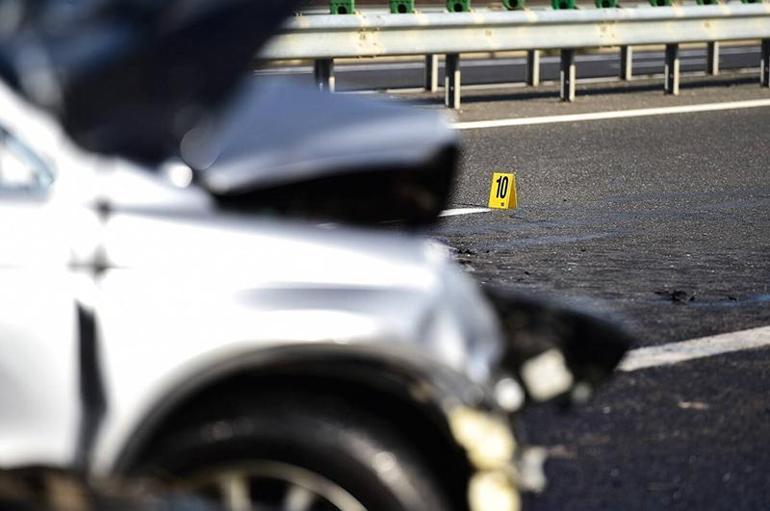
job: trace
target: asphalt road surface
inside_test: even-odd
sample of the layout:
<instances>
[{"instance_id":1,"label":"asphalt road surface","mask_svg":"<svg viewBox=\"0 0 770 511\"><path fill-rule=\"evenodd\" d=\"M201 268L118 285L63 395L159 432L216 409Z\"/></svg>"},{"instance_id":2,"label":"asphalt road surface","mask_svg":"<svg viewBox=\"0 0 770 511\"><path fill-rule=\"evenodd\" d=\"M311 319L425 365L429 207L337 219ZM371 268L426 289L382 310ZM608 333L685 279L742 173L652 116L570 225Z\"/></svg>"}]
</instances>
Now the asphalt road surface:
<instances>
[{"instance_id":1,"label":"asphalt road surface","mask_svg":"<svg viewBox=\"0 0 770 511\"><path fill-rule=\"evenodd\" d=\"M517 171L520 208L447 217L430 234L453 248L457 260L479 281L524 293L558 298L622 322L637 338L637 347L647 347L770 325L770 105L739 109L749 101L770 100L770 90L758 87L757 47L723 48L720 77L704 77L705 52L697 47L683 51L682 94L676 97L662 95L662 52L637 52L635 59L637 79L630 83L611 80L619 71L616 53L578 57L577 100L571 104L559 102L557 84L523 88L523 58L464 61L464 87L462 111L445 111L441 93L390 93L419 107L443 110L458 123L518 118L519 126L463 129L464 150L452 204L456 208L487 207L492 171ZM618 374L588 406L566 413L546 406L528 411L521 422L528 441L550 446L547 492L526 498L527 510L770 510L770 348L759 348ZM338 90L364 90L413 87L422 83L421 64L398 62L387 64L369 63L337 67ZM552 122L560 115L614 112L611 119ZM556 78L556 57L544 59L543 80ZM296 67L281 72L309 82L309 68ZM663 108L654 116L626 116L623 111ZM704 103L721 109L702 112ZM526 125L534 116L544 123Z\"/></svg>"},{"instance_id":2,"label":"asphalt road surface","mask_svg":"<svg viewBox=\"0 0 770 511\"><path fill-rule=\"evenodd\" d=\"M517 171L520 208L446 218L432 234L455 249L457 259L481 282L574 302L624 322L638 338L638 346L649 346L770 325L770 106L752 108L537 125L463 130L464 153L454 199L454 207L486 206L492 171ZM720 509L755 510L770 507L770 351L764 348L619 374L589 406L566 415L548 407L529 411L523 422L530 440L552 447L547 468L549 490L527 500L527 509L594 510ZM770 91L757 87L756 76L735 74L719 79L689 79L678 98L663 96L658 79L625 85L583 85L575 104L561 104L550 89L517 93L505 88L470 94L457 120L484 120L732 102L770 98ZM426 97L418 104L433 104Z\"/></svg>"}]
</instances>

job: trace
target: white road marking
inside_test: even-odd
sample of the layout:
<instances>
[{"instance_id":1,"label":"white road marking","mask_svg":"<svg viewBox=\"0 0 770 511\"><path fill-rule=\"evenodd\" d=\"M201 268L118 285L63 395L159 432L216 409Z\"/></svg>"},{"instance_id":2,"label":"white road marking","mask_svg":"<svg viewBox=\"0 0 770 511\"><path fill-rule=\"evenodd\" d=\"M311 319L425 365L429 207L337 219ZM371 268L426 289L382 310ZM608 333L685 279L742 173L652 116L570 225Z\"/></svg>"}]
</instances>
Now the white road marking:
<instances>
[{"instance_id":1,"label":"white road marking","mask_svg":"<svg viewBox=\"0 0 770 511\"><path fill-rule=\"evenodd\" d=\"M447 217L463 215L471 214L484 213L491 211L489 208L475 207L470 208L456 208L444 210L439 216L442 217Z\"/></svg>"},{"instance_id":2,"label":"white road marking","mask_svg":"<svg viewBox=\"0 0 770 511\"><path fill-rule=\"evenodd\" d=\"M658 346L642 348L630 351L619 365L619 371L633 371L647 368L670 365L690 360L757 348L770 347L770 326L758 328Z\"/></svg>"},{"instance_id":3,"label":"white road marking","mask_svg":"<svg viewBox=\"0 0 770 511\"><path fill-rule=\"evenodd\" d=\"M754 108L770 106L770 99L758 99L754 100L663 107L601 112L535 117L516 118L481 121L459 122L451 124L453 128L459 130L481 129L563 123L627 118L715 111Z\"/></svg>"}]
</instances>

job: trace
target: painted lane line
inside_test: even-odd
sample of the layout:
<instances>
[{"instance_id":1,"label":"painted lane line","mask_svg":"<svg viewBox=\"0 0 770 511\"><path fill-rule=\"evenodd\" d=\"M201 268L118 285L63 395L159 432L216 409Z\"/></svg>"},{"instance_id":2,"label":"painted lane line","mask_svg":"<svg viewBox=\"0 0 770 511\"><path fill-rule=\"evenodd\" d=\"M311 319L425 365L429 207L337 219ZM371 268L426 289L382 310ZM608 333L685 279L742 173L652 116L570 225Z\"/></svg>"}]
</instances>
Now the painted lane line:
<instances>
[{"instance_id":1,"label":"painted lane line","mask_svg":"<svg viewBox=\"0 0 770 511\"><path fill-rule=\"evenodd\" d=\"M636 349L629 352L618 367L620 371L633 371L647 368L670 365L701 358L757 348L770 347L770 327L761 327L753 329L657 346Z\"/></svg>"},{"instance_id":2,"label":"painted lane line","mask_svg":"<svg viewBox=\"0 0 770 511\"><path fill-rule=\"evenodd\" d=\"M472 214L484 213L492 211L488 208L474 207L472 208L456 208L444 210L439 216L442 217L447 217L463 215Z\"/></svg>"},{"instance_id":3,"label":"painted lane line","mask_svg":"<svg viewBox=\"0 0 770 511\"><path fill-rule=\"evenodd\" d=\"M701 112L756 108L770 106L770 99L740 101L677 106L602 112L535 117L515 118L481 121L459 122L451 124L453 128L459 130L484 129L505 127L528 126L533 125L563 123L640 117Z\"/></svg>"}]
</instances>

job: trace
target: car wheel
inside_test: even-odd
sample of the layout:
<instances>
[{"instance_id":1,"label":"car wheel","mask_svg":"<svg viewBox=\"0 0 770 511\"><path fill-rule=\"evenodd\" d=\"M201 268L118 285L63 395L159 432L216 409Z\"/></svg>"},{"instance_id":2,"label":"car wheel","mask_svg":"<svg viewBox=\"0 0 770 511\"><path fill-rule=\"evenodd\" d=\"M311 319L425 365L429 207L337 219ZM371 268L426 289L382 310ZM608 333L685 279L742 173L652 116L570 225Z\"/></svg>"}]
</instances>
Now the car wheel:
<instances>
[{"instance_id":1,"label":"car wheel","mask_svg":"<svg viewBox=\"0 0 770 511\"><path fill-rule=\"evenodd\" d=\"M258 398L251 397L232 400L225 410L198 419L195 424L172 433L156 442L139 468L141 474L174 479L193 492L221 502L231 511L271 509L289 511L431 511L461 509L466 506L453 506L413 442L376 414L364 411L332 396L312 397L287 393Z\"/></svg>"}]
</instances>

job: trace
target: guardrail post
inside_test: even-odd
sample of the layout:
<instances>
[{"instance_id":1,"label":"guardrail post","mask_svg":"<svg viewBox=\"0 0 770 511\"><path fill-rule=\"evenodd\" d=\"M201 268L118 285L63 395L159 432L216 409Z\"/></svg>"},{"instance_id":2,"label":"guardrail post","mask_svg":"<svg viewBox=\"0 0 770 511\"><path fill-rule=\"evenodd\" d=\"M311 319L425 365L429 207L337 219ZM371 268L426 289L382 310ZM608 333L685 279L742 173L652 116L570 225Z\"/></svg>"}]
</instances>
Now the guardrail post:
<instances>
[{"instance_id":1,"label":"guardrail post","mask_svg":"<svg viewBox=\"0 0 770 511\"><path fill-rule=\"evenodd\" d=\"M455 109L459 109L461 105L461 84L460 55L455 53L446 55L445 71L446 75L445 80L445 105L450 108Z\"/></svg>"},{"instance_id":2,"label":"guardrail post","mask_svg":"<svg viewBox=\"0 0 770 511\"><path fill-rule=\"evenodd\" d=\"M540 64L541 50L527 50L526 69L526 84L532 86L538 86L540 83Z\"/></svg>"},{"instance_id":3,"label":"guardrail post","mask_svg":"<svg viewBox=\"0 0 770 511\"><path fill-rule=\"evenodd\" d=\"M719 75L719 42L713 41L707 43L707 74L715 76Z\"/></svg>"},{"instance_id":4,"label":"guardrail post","mask_svg":"<svg viewBox=\"0 0 770 511\"><path fill-rule=\"evenodd\" d=\"M576 71L574 59L575 53L575 49L562 49L561 54L560 85L560 97L562 101L572 102L575 98L575 87Z\"/></svg>"},{"instance_id":5,"label":"guardrail post","mask_svg":"<svg viewBox=\"0 0 770 511\"><path fill-rule=\"evenodd\" d=\"M761 45L761 53L760 76L760 85L763 87L770 87L770 39L763 39Z\"/></svg>"},{"instance_id":6,"label":"guardrail post","mask_svg":"<svg viewBox=\"0 0 770 511\"><path fill-rule=\"evenodd\" d=\"M431 92L436 92L438 89L439 67L439 62L438 55L430 54L425 57L425 90Z\"/></svg>"},{"instance_id":7,"label":"guardrail post","mask_svg":"<svg viewBox=\"0 0 770 511\"><path fill-rule=\"evenodd\" d=\"M665 50L665 66L664 70L665 80L664 90L666 94L677 95L679 94L680 71L679 44L667 44Z\"/></svg>"},{"instance_id":8,"label":"guardrail post","mask_svg":"<svg viewBox=\"0 0 770 511\"><path fill-rule=\"evenodd\" d=\"M334 92L335 88L334 65L333 59L319 59L314 62L314 80L316 85L321 91ZM330 14L337 15L344 15L355 14L355 0L329 0Z\"/></svg>"},{"instance_id":9,"label":"guardrail post","mask_svg":"<svg viewBox=\"0 0 770 511\"><path fill-rule=\"evenodd\" d=\"M334 65L334 59L319 59L314 62L314 77L316 86L321 90L330 92L334 92L335 88Z\"/></svg>"},{"instance_id":10,"label":"guardrail post","mask_svg":"<svg viewBox=\"0 0 770 511\"><path fill-rule=\"evenodd\" d=\"M619 79L627 81L631 81L633 76L633 48L629 46L622 46L620 53L620 60Z\"/></svg>"}]
</instances>

